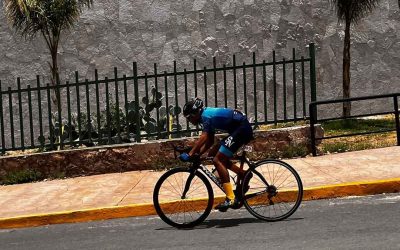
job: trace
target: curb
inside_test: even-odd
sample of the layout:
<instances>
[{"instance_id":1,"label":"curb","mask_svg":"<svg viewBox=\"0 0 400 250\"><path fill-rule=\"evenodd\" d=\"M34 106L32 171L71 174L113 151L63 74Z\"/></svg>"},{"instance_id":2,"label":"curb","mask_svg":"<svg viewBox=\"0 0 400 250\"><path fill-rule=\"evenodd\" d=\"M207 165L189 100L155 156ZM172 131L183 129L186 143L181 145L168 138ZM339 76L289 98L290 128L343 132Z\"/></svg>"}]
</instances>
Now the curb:
<instances>
[{"instance_id":1,"label":"curb","mask_svg":"<svg viewBox=\"0 0 400 250\"><path fill-rule=\"evenodd\" d=\"M340 184L308 188L304 189L303 201L320 199L335 198L349 196L361 196L378 194L387 193L395 193L400 192L400 178L394 178L385 180L373 181L355 182Z\"/></svg>"},{"instance_id":2,"label":"curb","mask_svg":"<svg viewBox=\"0 0 400 250\"><path fill-rule=\"evenodd\" d=\"M132 205L108 207L89 209L74 211L68 211L45 214L37 214L0 219L0 229L32 227L53 224L71 223L110 219L131 217L140 216L155 215L156 212L152 204L147 203L145 204L136 204ZM351 196L358 196L388 193L393 193L400 192L400 178L399 178L385 180L347 183L308 188L304 189L303 201ZM216 197L217 200L222 200L224 197Z\"/></svg>"}]
</instances>

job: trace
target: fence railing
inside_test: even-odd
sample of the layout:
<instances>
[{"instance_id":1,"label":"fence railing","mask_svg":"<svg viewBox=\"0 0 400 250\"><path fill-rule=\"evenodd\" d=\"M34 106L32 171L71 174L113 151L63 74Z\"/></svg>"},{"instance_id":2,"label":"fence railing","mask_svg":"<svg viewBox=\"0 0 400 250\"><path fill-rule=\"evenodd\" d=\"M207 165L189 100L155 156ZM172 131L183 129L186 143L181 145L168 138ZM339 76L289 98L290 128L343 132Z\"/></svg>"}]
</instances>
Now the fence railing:
<instances>
[{"instance_id":1,"label":"fence railing","mask_svg":"<svg viewBox=\"0 0 400 250\"><path fill-rule=\"evenodd\" d=\"M394 93L392 94L378 95L359 97L341 99L320 101L311 102L309 105L310 115L310 121L311 143L313 157L317 155L316 140L330 139L344 137L372 134L379 133L391 132L396 131L397 135L397 145L400 146L400 128L399 111L398 98L400 95L400 93ZM319 137L315 137L315 129L314 125L319 122L323 122L335 120L344 120L354 118L367 117L372 116L383 115L387 114L395 114L395 123L396 125L394 129L382 129L374 131L363 132L338 135L333 136ZM367 100L380 99L384 99L387 98L393 98L393 111L382 112L370 114L355 115L347 117L342 117L330 118L318 119L317 106L322 105L338 103L351 102Z\"/></svg>"},{"instance_id":2,"label":"fence railing","mask_svg":"<svg viewBox=\"0 0 400 250\"><path fill-rule=\"evenodd\" d=\"M49 84L43 85L38 75L36 81L36 86L27 85L22 87L20 78L17 79L17 89L8 88L4 91L0 80L0 104L1 152L39 148L50 150L85 145L111 144L131 142L140 142L144 140L186 136L199 129L189 125L180 114L181 108L188 99L198 96L203 98L206 106L220 106L238 108L245 112L254 125L267 124L308 119L307 104L316 100L315 51L314 44L309 44L309 57L296 56L296 50L292 49L292 58L277 60L274 50L271 62L257 62L254 52L251 64L239 64L234 54L231 63L218 66L214 57L212 67L199 68L195 59L193 63L193 69L178 70L175 60L172 72L160 72L156 63L152 73L139 74L137 62L133 63L131 76L123 75L115 67L113 78L100 79L96 69L94 80L80 80L79 73L75 71L75 82L58 83L54 86Z\"/></svg>"}]
</instances>

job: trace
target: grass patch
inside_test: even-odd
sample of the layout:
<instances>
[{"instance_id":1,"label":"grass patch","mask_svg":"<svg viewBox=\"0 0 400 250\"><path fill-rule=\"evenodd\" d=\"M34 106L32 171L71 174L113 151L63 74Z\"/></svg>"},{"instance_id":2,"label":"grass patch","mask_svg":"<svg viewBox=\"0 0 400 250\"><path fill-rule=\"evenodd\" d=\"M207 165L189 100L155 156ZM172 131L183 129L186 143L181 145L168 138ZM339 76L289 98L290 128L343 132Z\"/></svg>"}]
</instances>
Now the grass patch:
<instances>
[{"instance_id":1,"label":"grass patch","mask_svg":"<svg viewBox=\"0 0 400 250\"><path fill-rule=\"evenodd\" d=\"M24 170L20 170L9 172L4 176L0 182L1 185L11 185L16 184L29 183L41 181L48 179L52 180L55 179L64 179L66 176L65 172L55 172L50 175L51 176L46 176L46 175L37 170L31 169L22 169Z\"/></svg>"},{"instance_id":2,"label":"grass patch","mask_svg":"<svg viewBox=\"0 0 400 250\"><path fill-rule=\"evenodd\" d=\"M298 120L300 121L293 122L289 122L279 123L275 125L276 124L260 125L259 125L258 129L261 130L267 130L274 129L285 128L297 126L301 126L304 125L309 124L309 121L305 120Z\"/></svg>"},{"instance_id":3,"label":"grass patch","mask_svg":"<svg viewBox=\"0 0 400 250\"><path fill-rule=\"evenodd\" d=\"M260 160L268 158L277 159L287 158L285 159L291 158L304 157L308 155L309 153L307 147L303 145L298 145L294 146L288 146L283 149L284 150L265 152L256 152L254 151L247 154L250 159L255 160Z\"/></svg>"},{"instance_id":4,"label":"grass patch","mask_svg":"<svg viewBox=\"0 0 400 250\"><path fill-rule=\"evenodd\" d=\"M319 147L322 153L331 153L353 151L386 147L392 146L396 145L397 141L396 132L383 132L381 133L373 134L338 138L323 140ZM332 136L357 133L370 132L374 131L395 129L395 124L394 115L388 115L386 116L381 116L374 119L355 119L331 121L322 123L325 132L325 136Z\"/></svg>"},{"instance_id":5,"label":"grass patch","mask_svg":"<svg viewBox=\"0 0 400 250\"><path fill-rule=\"evenodd\" d=\"M1 184L6 185L18 184L23 183L27 183L39 181L45 179L42 174L42 173L36 170L28 169L22 169L24 170L12 171L14 172L9 172L3 177L2 182Z\"/></svg>"},{"instance_id":6,"label":"grass patch","mask_svg":"<svg viewBox=\"0 0 400 250\"><path fill-rule=\"evenodd\" d=\"M281 154L282 158L291 158L300 157L304 157L309 154L307 147L302 145L298 145L296 146L289 146L284 149Z\"/></svg>"},{"instance_id":7,"label":"grass patch","mask_svg":"<svg viewBox=\"0 0 400 250\"><path fill-rule=\"evenodd\" d=\"M330 121L322 123L322 127L324 128L326 136L331 136L335 135L355 133L368 132L382 130L395 129L395 123L394 116L387 116L377 119L354 119L342 120Z\"/></svg>"}]
</instances>

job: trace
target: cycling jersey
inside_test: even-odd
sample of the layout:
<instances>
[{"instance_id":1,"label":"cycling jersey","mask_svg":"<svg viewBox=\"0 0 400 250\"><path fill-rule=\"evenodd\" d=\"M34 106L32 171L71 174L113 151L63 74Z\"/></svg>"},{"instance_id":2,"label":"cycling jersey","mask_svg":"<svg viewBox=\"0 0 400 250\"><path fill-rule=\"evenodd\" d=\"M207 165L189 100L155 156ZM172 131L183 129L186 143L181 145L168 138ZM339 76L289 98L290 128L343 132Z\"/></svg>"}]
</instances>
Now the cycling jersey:
<instances>
[{"instance_id":1,"label":"cycling jersey","mask_svg":"<svg viewBox=\"0 0 400 250\"><path fill-rule=\"evenodd\" d=\"M253 137L253 132L250 124L245 115L238 111L227 108L212 108L207 107L203 111L201 115L201 123L203 127L203 131L209 133L215 133L215 130L219 130L228 132L230 134L221 141L221 146L219 151L228 157L232 157L235 152L243 145L248 143Z\"/></svg>"},{"instance_id":2,"label":"cycling jersey","mask_svg":"<svg viewBox=\"0 0 400 250\"><path fill-rule=\"evenodd\" d=\"M247 120L246 116L239 111L227 108L214 108L206 107L203 111L201 115L201 123L203 127L203 131L209 133L215 133L215 130L219 130L224 131L231 133L237 129L240 125L242 121Z\"/></svg>"}]
</instances>

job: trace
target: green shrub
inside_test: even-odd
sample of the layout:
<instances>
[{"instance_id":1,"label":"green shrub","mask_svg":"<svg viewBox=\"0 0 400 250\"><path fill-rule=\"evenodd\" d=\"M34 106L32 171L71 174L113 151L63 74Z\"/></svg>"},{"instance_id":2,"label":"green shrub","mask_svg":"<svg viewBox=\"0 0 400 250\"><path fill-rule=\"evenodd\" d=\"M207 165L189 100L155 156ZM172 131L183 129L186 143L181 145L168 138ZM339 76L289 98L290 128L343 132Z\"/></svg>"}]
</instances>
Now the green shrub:
<instances>
[{"instance_id":1,"label":"green shrub","mask_svg":"<svg viewBox=\"0 0 400 250\"><path fill-rule=\"evenodd\" d=\"M306 146L302 145L298 145L294 146L289 146L284 149L281 153L282 158L289 158L300 157L304 157L309 154L309 151Z\"/></svg>"},{"instance_id":2,"label":"green shrub","mask_svg":"<svg viewBox=\"0 0 400 250\"><path fill-rule=\"evenodd\" d=\"M38 170L26 169L22 169L24 170L19 170L10 172L8 173L3 177L2 184L7 185L25 183L33 182L43 180L44 178L41 172L37 171Z\"/></svg>"}]
</instances>

